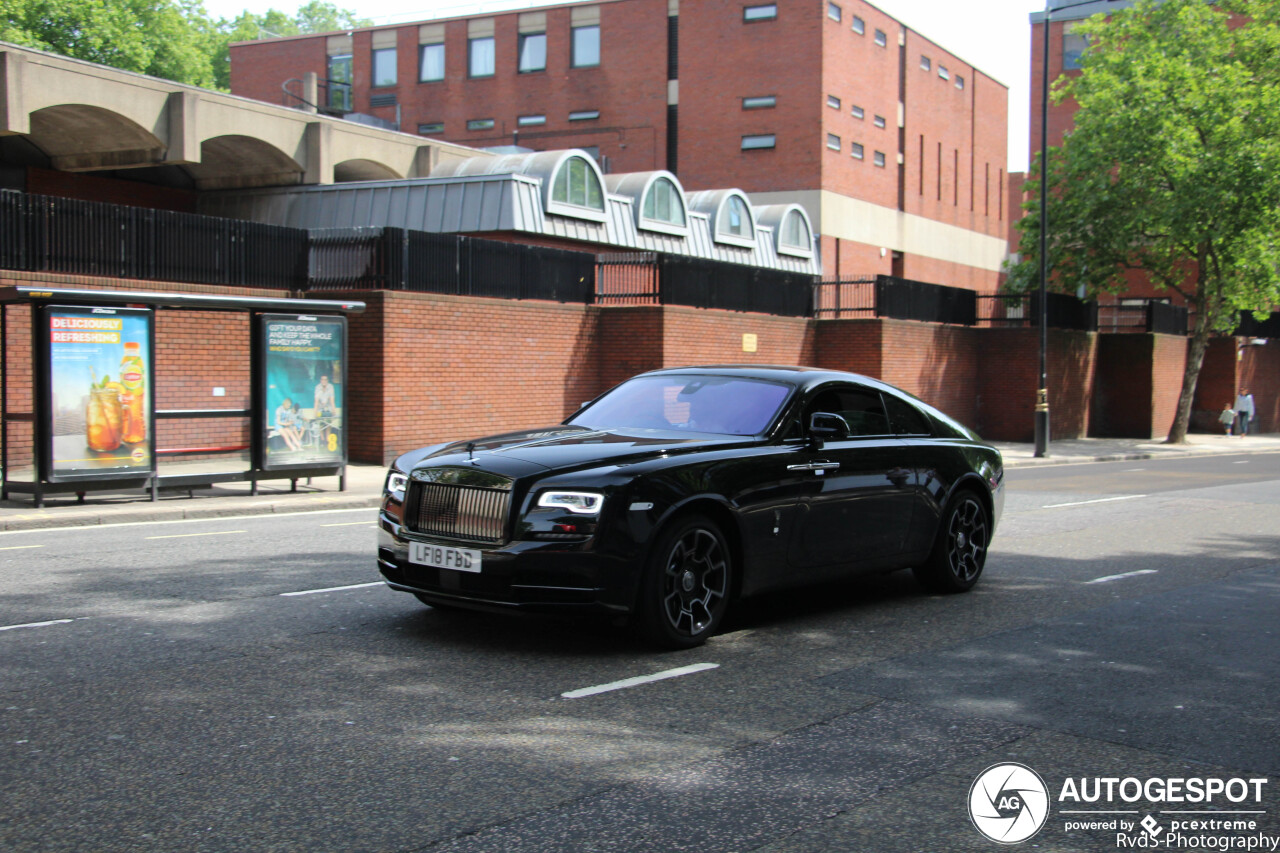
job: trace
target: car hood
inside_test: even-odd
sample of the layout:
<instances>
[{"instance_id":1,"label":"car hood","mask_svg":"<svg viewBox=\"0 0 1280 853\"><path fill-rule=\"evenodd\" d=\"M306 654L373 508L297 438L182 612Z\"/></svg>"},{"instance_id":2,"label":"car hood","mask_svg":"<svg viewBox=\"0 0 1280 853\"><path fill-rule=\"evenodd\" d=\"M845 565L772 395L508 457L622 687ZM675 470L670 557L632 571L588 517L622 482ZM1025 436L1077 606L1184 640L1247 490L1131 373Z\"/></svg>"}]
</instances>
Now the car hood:
<instances>
[{"instance_id":1,"label":"car hood","mask_svg":"<svg viewBox=\"0 0 1280 853\"><path fill-rule=\"evenodd\" d=\"M557 426L548 428L507 433L445 445L420 460L415 467L470 466L514 477L563 468L578 468L603 464L616 465L629 464L668 454L751 441L752 437L730 436L637 429L598 430L575 426Z\"/></svg>"}]
</instances>

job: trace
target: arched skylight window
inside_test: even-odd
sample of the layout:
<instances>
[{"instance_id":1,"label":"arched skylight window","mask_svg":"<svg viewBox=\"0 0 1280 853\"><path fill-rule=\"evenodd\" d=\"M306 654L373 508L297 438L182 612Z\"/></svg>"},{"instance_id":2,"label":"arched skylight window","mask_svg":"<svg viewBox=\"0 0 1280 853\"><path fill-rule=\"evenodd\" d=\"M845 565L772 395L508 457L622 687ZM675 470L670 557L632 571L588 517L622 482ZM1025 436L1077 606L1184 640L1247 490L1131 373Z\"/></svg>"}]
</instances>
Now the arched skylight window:
<instances>
[{"instance_id":1,"label":"arched skylight window","mask_svg":"<svg viewBox=\"0 0 1280 853\"><path fill-rule=\"evenodd\" d=\"M717 238L727 242L734 242L749 246L755 240L754 222L750 209L743 198L735 194L728 197L724 203L717 226Z\"/></svg>"},{"instance_id":2,"label":"arched skylight window","mask_svg":"<svg viewBox=\"0 0 1280 853\"><path fill-rule=\"evenodd\" d=\"M785 216L782 223L780 235L780 247L801 250L807 255L812 251L812 239L808 223L803 215L797 210L791 210Z\"/></svg>"},{"instance_id":3,"label":"arched skylight window","mask_svg":"<svg viewBox=\"0 0 1280 853\"><path fill-rule=\"evenodd\" d=\"M659 178L651 184L645 196L642 212L643 218L658 223L682 227L686 225L684 205L680 193L673 182L665 178Z\"/></svg>"},{"instance_id":4,"label":"arched skylight window","mask_svg":"<svg viewBox=\"0 0 1280 853\"><path fill-rule=\"evenodd\" d=\"M600 212L604 212L604 198L602 188L595 171L583 157L574 156L566 159L561 166L554 179L551 198L553 203L570 205Z\"/></svg>"}]
</instances>

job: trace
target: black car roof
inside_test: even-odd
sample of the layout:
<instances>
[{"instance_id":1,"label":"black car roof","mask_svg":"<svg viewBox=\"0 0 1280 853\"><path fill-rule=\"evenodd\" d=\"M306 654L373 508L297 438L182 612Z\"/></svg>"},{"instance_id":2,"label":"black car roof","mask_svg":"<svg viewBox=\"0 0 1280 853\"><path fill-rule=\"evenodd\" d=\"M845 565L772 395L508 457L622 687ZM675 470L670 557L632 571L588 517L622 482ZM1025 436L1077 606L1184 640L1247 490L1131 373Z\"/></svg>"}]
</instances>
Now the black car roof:
<instances>
[{"instance_id":1,"label":"black car roof","mask_svg":"<svg viewBox=\"0 0 1280 853\"><path fill-rule=\"evenodd\" d=\"M799 387L809 387L829 381L855 381L881 388L893 388L878 380L864 375L849 372L800 366L745 364L723 364L719 365L701 365L667 368L651 371L642 375L703 375L732 376L781 382Z\"/></svg>"}]
</instances>

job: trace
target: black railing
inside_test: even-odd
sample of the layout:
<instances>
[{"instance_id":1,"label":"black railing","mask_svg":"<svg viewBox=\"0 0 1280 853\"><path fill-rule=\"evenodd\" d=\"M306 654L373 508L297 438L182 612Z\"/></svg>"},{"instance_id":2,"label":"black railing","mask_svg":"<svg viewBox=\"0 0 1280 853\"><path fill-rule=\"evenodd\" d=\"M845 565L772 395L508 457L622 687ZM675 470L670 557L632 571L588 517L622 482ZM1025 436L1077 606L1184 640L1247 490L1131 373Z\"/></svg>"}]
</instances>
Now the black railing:
<instances>
[{"instance_id":1,"label":"black railing","mask_svg":"<svg viewBox=\"0 0 1280 853\"><path fill-rule=\"evenodd\" d=\"M587 253L522 245L455 235L411 231L388 227L313 230L310 237L309 290L390 290L520 299L540 299L568 302L591 303L595 290L595 256Z\"/></svg>"},{"instance_id":2,"label":"black railing","mask_svg":"<svg viewBox=\"0 0 1280 853\"><path fill-rule=\"evenodd\" d=\"M822 281L815 284L814 309L814 316L818 318L837 319L876 317L876 275L866 275Z\"/></svg>"},{"instance_id":3,"label":"black railing","mask_svg":"<svg viewBox=\"0 0 1280 853\"><path fill-rule=\"evenodd\" d=\"M813 275L754 267L718 261L666 254L660 254L657 261L660 299L663 304L763 313L784 316L806 317L812 315L813 295Z\"/></svg>"},{"instance_id":4,"label":"black railing","mask_svg":"<svg viewBox=\"0 0 1280 853\"><path fill-rule=\"evenodd\" d=\"M6 191L0 191L0 267L13 270L55 272L148 280L186 281L194 283L264 287L295 290L305 287L306 230L182 213Z\"/></svg>"},{"instance_id":5,"label":"black railing","mask_svg":"<svg viewBox=\"0 0 1280 853\"><path fill-rule=\"evenodd\" d=\"M1237 327L1234 331L1233 335L1257 338L1280 338L1280 312L1271 313L1269 317L1261 321L1256 320L1251 311L1241 311Z\"/></svg>"},{"instance_id":6,"label":"black railing","mask_svg":"<svg viewBox=\"0 0 1280 853\"><path fill-rule=\"evenodd\" d=\"M877 316L899 319L917 320L973 326L976 322L976 291L921 282L881 275L876 278L876 306Z\"/></svg>"},{"instance_id":7,"label":"black railing","mask_svg":"<svg viewBox=\"0 0 1280 853\"><path fill-rule=\"evenodd\" d=\"M1190 315L1187 307L1172 305L1166 299L1129 299L1119 303L1099 305L1097 309L1098 316L1097 327L1099 331L1110 333L1153 333L1185 335L1190 331Z\"/></svg>"}]
</instances>

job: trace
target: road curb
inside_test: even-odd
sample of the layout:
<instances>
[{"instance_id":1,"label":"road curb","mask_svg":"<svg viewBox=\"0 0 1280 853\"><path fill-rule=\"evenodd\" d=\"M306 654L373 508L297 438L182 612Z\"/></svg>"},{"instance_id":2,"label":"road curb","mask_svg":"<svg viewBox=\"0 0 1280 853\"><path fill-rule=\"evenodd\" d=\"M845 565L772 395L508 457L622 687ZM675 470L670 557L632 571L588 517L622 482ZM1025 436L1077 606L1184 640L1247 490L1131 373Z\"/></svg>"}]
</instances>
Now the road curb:
<instances>
[{"instance_id":1,"label":"road curb","mask_svg":"<svg viewBox=\"0 0 1280 853\"><path fill-rule=\"evenodd\" d=\"M114 524L156 522L266 515L290 513L375 508L380 505L380 496L361 496L346 498L326 498L308 501L283 501L267 503L246 503L229 506L206 507L140 508L136 510L78 511L71 515L64 510L34 510L22 516L0 519L0 531L6 532L62 528L95 527Z\"/></svg>"}]
</instances>

